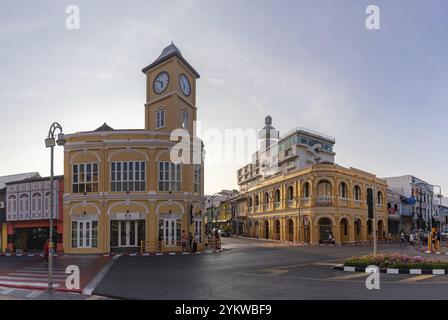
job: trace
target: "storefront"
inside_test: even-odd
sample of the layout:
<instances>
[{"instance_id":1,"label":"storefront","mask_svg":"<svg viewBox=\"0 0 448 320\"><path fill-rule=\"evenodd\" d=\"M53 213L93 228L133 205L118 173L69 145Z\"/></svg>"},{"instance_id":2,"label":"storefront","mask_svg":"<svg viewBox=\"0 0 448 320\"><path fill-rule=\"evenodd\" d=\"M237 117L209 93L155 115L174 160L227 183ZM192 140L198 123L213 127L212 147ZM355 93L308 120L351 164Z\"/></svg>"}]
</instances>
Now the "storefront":
<instances>
[{"instance_id":1,"label":"storefront","mask_svg":"<svg viewBox=\"0 0 448 320\"><path fill-rule=\"evenodd\" d=\"M132 248L140 247L141 241L145 241L145 221L144 214L135 213L133 214L128 213L124 214L115 214L111 216L110 226L111 240L110 246L111 250L117 249Z\"/></svg>"},{"instance_id":2,"label":"storefront","mask_svg":"<svg viewBox=\"0 0 448 320\"><path fill-rule=\"evenodd\" d=\"M49 221L33 221L32 223L26 222L20 223L8 223L8 247L10 251L21 252L34 252L43 250L46 240L49 239ZM53 228L54 241L58 251L62 250L62 232L57 230L62 230L62 224L55 224Z\"/></svg>"}]
</instances>

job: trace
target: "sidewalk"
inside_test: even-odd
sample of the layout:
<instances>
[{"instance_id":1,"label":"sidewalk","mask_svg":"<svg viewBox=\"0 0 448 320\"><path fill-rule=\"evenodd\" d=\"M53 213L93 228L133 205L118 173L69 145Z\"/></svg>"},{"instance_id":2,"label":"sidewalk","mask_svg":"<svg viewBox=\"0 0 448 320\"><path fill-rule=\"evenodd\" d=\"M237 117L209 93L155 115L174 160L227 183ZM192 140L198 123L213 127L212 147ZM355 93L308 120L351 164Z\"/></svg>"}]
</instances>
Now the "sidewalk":
<instances>
[{"instance_id":1,"label":"sidewalk","mask_svg":"<svg viewBox=\"0 0 448 320\"><path fill-rule=\"evenodd\" d=\"M0 285L0 300L112 300L112 299L104 297L92 295L85 295L74 293L64 292L60 292L56 291L52 293L46 292L48 291L38 290L22 289L2 287Z\"/></svg>"}]
</instances>

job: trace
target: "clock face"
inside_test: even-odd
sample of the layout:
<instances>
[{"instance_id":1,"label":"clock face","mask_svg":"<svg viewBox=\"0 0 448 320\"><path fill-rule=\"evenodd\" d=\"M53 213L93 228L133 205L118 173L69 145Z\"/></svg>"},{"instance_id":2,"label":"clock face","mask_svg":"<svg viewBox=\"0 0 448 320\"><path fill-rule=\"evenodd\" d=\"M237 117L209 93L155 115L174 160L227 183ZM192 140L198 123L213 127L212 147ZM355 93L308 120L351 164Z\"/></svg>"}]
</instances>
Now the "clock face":
<instances>
[{"instance_id":1,"label":"clock face","mask_svg":"<svg viewBox=\"0 0 448 320\"><path fill-rule=\"evenodd\" d=\"M169 76L167 72L162 72L158 74L154 81L153 85L153 89L155 93L159 94L166 90L167 87L169 82Z\"/></svg>"},{"instance_id":2,"label":"clock face","mask_svg":"<svg viewBox=\"0 0 448 320\"><path fill-rule=\"evenodd\" d=\"M181 89L184 95L189 96L191 93L191 88L190 83L188 78L185 74L181 74L180 79L179 77L180 85Z\"/></svg>"}]
</instances>

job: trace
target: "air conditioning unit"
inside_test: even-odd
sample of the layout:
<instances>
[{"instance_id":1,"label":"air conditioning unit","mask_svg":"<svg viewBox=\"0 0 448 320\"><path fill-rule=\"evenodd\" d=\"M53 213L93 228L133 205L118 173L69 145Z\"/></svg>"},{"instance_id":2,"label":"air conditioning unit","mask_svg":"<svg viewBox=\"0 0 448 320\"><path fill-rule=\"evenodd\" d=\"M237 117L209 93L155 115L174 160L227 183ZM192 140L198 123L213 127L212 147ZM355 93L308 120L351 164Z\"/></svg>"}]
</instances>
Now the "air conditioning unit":
<instances>
[{"instance_id":1,"label":"air conditioning unit","mask_svg":"<svg viewBox=\"0 0 448 320\"><path fill-rule=\"evenodd\" d=\"M5 207L5 202L0 202L0 209L4 209Z\"/></svg>"}]
</instances>

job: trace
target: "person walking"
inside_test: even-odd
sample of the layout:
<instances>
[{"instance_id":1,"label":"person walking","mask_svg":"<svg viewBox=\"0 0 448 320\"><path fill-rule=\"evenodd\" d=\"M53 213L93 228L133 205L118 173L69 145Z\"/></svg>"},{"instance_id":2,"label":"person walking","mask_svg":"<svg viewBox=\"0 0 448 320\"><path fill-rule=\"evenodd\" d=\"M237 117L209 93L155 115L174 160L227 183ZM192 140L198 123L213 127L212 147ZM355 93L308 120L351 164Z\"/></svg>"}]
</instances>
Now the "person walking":
<instances>
[{"instance_id":1,"label":"person walking","mask_svg":"<svg viewBox=\"0 0 448 320\"><path fill-rule=\"evenodd\" d=\"M198 246L200 243L200 237L199 233L196 232L195 235L194 239L195 251L196 253L198 250Z\"/></svg>"},{"instance_id":2,"label":"person walking","mask_svg":"<svg viewBox=\"0 0 448 320\"><path fill-rule=\"evenodd\" d=\"M414 246L415 242L414 235L412 232L409 237L409 241L411 246Z\"/></svg>"},{"instance_id":3,"label":"person walking","mask_svg":"<svg viewBox=\"0 0 448 320\"><path fill-rule=\"evenodd\" d=\"M329 240L329 244L335 244L335 241L334 236L332 232L333 231L329 231L329 237L328 235Z\"/></svg>"},{"instance_id":4,"label":"person walking","mask_svg":"<svg viewBox=\"0 0 448 320\"><path fill-rule=\"evenodd\" d=\"M192 233L190 231L188 239L189 252L192 253L193 253L193 239L194 241Z\"/></svg>"},{"instance_id":5,"label":"person walking","mask_svg":"<svg viewBox=\"0 0 448 320\"><path fill-rule=\"evenodd\" d=\"M48 264L49 258L49 239L47 239L44 245L43 252L43 257Z\"/></svg>"},{"instance_id":6,"label":"person walking","mask_svg":"<svg viewBox=\"0 0 448 320\"><path fill-rule=\"evenodd\" d=\"M182 230L181 241L182 251L185 252L187 251L188 236L186 235L185 230Z\"/></svg>"},{"instance_id":7,"label":"person walking","mask_svg":"<svg viewBox=\"0 0 448 320\"><path fill-rule=\"evenodd\" d=\"M400 235L400 247L406 247L406 236L403 230Z\"/></svg>"}]
</instances>

